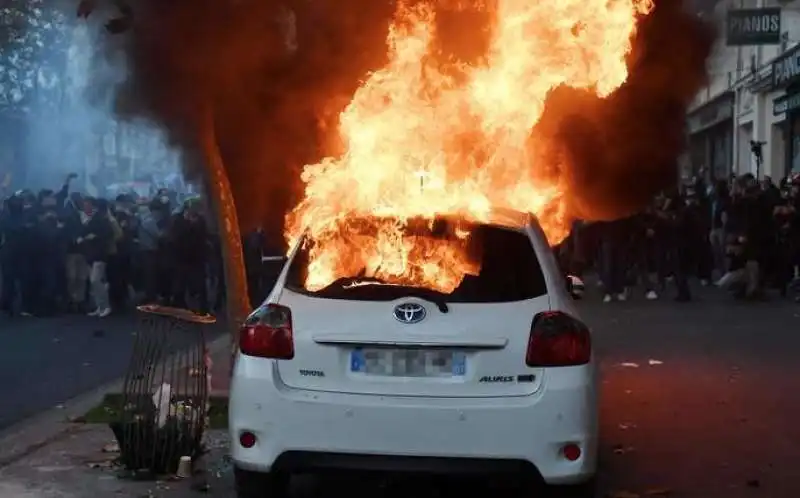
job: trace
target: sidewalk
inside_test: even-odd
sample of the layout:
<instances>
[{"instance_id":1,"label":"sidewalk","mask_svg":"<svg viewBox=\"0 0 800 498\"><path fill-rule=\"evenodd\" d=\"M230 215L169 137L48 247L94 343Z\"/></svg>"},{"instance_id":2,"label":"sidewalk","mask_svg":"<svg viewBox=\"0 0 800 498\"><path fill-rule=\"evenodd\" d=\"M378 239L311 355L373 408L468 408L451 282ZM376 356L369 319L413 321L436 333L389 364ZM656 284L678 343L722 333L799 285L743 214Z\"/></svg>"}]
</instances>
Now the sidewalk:
<instances>
[{"instance_id":1,"label":"sidewalk","mask_svg":"<svg viewBox=\"0 0 800 498\"><path fill-rule=\"evenodd\" d=\"M209 453L206 457L207 472L205 477L194 477L161 481L136 481L118 478L119 471L110 464L119 454L103 452L104 447L112 446L115 440L109 428L101 425L75 425L74 430L55 441L12 464L0 469L0 498L81 498L98 497L141 498L195 498L201 496L216 498L229 498L234 496L232 468L227 459L228 447L228 438L225 431L215 430L208 434ZM207 483L209 488L199 488L202 483Z\"/></svg>"},{"instance_id":2,"label":"sidewalk","mask_svg":"<svg viewBox=\"0 0 800 498\"><path fill-rule=\"evenodd\" d=\"M208 452L203 467L209 470L204 476L178 480L154 481L135 481L119 478L120 470L112 465L119 453L103 451L115 448L113 432L104 424L84 424L72 422L102 401L104 394L120 392L122 384L118 381L65 405L41 414L11 433L0 434L0 498L80 498L113 496L124 498L143 498L168 496L172 498L188 498L202 495L217 498L234 496L232 470L227 460L228 448L228 435L225 429L210 430L207 439ZM225 398L228 394L231 356L228 336L222 336L208 345L212 363L212 396ZM210 486L208 490L191 489L205 482Z\"/></svg>"}]
</instances>

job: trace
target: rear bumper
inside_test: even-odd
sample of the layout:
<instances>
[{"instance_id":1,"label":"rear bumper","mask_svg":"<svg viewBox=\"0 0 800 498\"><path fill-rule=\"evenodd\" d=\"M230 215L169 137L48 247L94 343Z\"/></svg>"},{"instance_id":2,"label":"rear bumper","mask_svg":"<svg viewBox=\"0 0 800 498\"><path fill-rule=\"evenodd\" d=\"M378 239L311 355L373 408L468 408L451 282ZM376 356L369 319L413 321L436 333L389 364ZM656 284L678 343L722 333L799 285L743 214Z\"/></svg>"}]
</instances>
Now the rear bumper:
<instances>
[{"instance_id":1,"label":"rear bumper","mask_svg":"<svg viewBox=\"0 0 800 498\"><path fill-rule=\"evenodd\" d=\"M543 389L535 395L503 398L432 398L342 394L289 389L281 384L272 365L265 368L265 361L241 356L236 364L231 390L229 413L233 461L242 469L257 471L276 469L292 471L312 471L338 468L360 470L454 472L536 471L549 484L567 484L585 481L595 474L597 446L597 392L593 365L558 369L557 375L548 375ZM572 463L560 454L563 446L570 443L580 445L582 457ZM257 442L251 449L238 445L240 434L246 431L256 434Z\"/></svg>"}]
</instances>

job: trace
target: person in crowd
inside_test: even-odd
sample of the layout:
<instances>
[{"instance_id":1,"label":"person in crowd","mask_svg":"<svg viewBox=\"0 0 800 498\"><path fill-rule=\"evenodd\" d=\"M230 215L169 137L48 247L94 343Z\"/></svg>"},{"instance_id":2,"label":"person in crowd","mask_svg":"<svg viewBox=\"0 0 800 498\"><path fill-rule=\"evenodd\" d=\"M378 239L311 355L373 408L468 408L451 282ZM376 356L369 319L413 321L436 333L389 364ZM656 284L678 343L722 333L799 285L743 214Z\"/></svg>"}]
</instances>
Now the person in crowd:
<instances>
[{"instance_id":1,"label":"person in crowd","mask_svg":"<svg viewBox=\"0 0 800 498\"><path fill-rule=\"evenodd\" d=\"M750 299L760 299L763 295L766 274L764 270L771 269L767 263L770 259L775 235L773 224L772 209L773 201L771 193L762 191L753 175L745 174L739 179L740 185L739 194L734 201L733 212L738 219L735 224L739 227L738 231L742 248L747 279L743 297Z\"/></svg>"},{"instance_id":2,"label":"person in crowd","mask_svg":"<svg viewBox=\"0 0 800 498\"><path fill-rule=\"evenodd\" d=\"M725 181L718 181L715 186L711 195L711 229L709 237L709 241L711 246L713 266L721 275L725 273L726 269L725 244L726 244L726 231L725 226L730 207L731 200L728 185Z\"/></svg>"},{"instance_id":3,"label":"person in crowd","mask_svg":"<svg viewBox=\"0 0 800 498\"><path fill-rule=\"evenodd\" d=\"M774 272L774 283L782 297L787 297L790 284L794 276L794 256L796 252L796 236L798 225L794 204L791 198L791 190L788 184L783 184L781 191L781 199L773 208L773 222L776 228L776 239L773 268Z\"/></svg>"},{"instance_id":4,"label":"person in crowd","mask_svg":"<svg viewBox=\"0 0 800 498\"><path fill-rule=\"evenodd\" d=\"M605 293L604 302L610 302L614 300L625 301L627 297L626 286L626 264L628 246L631 236L632 218L601 223L599 230L601 234L600 261L600 270L601 280Z\"/></svg>"},{"instance_id":5,"label":"person in crowd","mask_svg":"<svg viewBox=\"0 0 800 498\"><path fill-rule=\"evenodd\" d=\"M115 229L115 244L109 257L108 270L109 293L111 304L114 309L122 310L126 307L130 298L131 292L134 287L132 268L139 230L139 221L135 213L135 203L132 196L125 194L121 194L117 196L111 212L111 219Z\"/></svg>"},{"instance_id":6,"label":"person in crowd","mask_svg":"<svg viewBox=\"0 0 800 498\"><path fill-rule=\"evenodd\" d=\"M192 307L197 311L203 313L210 312L207 288L207 269L209 249L209 232L205 221L201 214L203 209L198 198L194 198L186 200L181 210L173 216L167 235L171 254L170 260L173 268L174 282L171 305L186 308L191 300L196 304Z\"/></svg>"},{"instance_id":7,"label":"person in crowd","mask_svg":"<svg viewBox=\"0 0 800 498\"><path fill-rule=\"evenodd\" d=\"M0 307L5 314L12 317L18 314L31 317L35 300L35 268L34 259L30 257L33 250L33 234L35 221L32 216L25 192L17 192L6 201L2 219L0 221L0 239L2 243L0 250L0 264L2 264L2 293Z\"/></svg>"},{"instance_id":8,"label":"person in crowd","mask_svg":"<svg viewBox=\"0 0 800 498\"><path fill-rule=\"evenodd\" d=\"M65 269L66 279L66 311L72 313L84 313L88 311L87 300L87 287L89 275L89 267L84 253L78 241L82 234L84 225L83 218L84 214L82 210L85 203L82 195L77 192L71 192L62 211L61 220L66 241Z\"/></svg>"},{"instance_id":9,"label":"person in crowd","mask_svg":"<svg viewBox=\"0 0 800 498\"><path fill-rule=\"evenodd\" d=\"M681 302L687 302L692 300L688 279L693 268L694 256L691 250L696 249L696 235L698 230L695 226L694 211L687 202L686 198L676 191L667 196L663 209L667 236L667 249L669 253L670 268L677 292L676 301Z\"/></svg>"},{"instance_id":10,"label":"person in crowd","mask_svg":"<svg viewBox=\"0 0 800 498\"><path fill-rule=\"evenodd\" d=\"M697 181L692 185L687 187L683 195L684 223L684 232L678 235L685 239L686 248L684 252L689 266L689 272L697 276L703 286L709 285L712 276L713 264L713 258L709 236L711 229L710 208L702 181Z\"/></svg>"},{"instance_id":11,"label":"person in crowd","mask_svg":"<svg viewBox=\"0 0 800 498\"><path fill-rule=\"evenodd\" d=\"M655 300L659 297L656 288L656 284L652 276L653 274L660 275L662 263L657 252L660 247L659 240L664 236L659 226L659 219L655 214L652 205L634 217L633 239L631 244L635 271L634 281L640 282L644 288L644 295L647 300Z\"/></svg>"},{"instance_id":12,"label":"person in crowd","mask_svg":"<svg viewBox=\"0 0 800 498\"><path fill-rule=\"evenodd\" d=\"M36 227L33 235L34 251L28 256L36 259L34 280L38 291L36 296L35 313L42 316L51 316L56 315L63 296L62 290L65 283L65 274L67 242L65 235L64 226L56 197L49 192L45 192L40 198Z\"/></svg>"},{"instance_id":13,"label":"person in crowd","mask_svg":"<svg viewBox=\"0 0 800 498\"><path fill-rule=\"evenodd\" d=\"M82 233L76 241L81 247L90 269L89 278L91 299L95 309L88 314L102 318L110 315L112 311L109 296L107 272L108 263L111 255L116 253L115 231L108 202L104 199L86 198L84 205L84 225Z\"/></svg>"},{"instance_id":14,"label":"person in crowd","mask_svg":"<svg viewBox=\"0 0 800 498\"><path fill-rule=\"evenodd\" d=\"M144 211L140 222L137 237L142 264L144 299L145 303L159 303L168 297L167 282L161 270L166 258L164 239L166 227L169 218L168 205L157 198L150 201L147 207Z\"/></svg>"}]
</instances>

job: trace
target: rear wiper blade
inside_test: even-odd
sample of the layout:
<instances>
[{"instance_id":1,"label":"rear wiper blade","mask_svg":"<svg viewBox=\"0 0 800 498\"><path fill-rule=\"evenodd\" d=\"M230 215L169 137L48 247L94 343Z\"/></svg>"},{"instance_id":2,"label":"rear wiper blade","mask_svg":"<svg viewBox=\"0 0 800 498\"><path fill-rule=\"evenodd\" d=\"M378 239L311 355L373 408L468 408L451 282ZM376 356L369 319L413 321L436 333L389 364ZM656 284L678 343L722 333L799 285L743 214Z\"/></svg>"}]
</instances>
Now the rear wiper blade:
<instances>
[{"instance_id":1,"label":"rear wiper blade","mask_svg":"<svg viewBox=\"0 0 800 498\"><path fill-rule=\"evenodd\" d=\"M379 279L364 277L343 277L333 282L318 292L328 294L334 293L334 288L337 292L354 290L363 287L374 286L395 287L407 292L406 295L410 297L415 297L432 303L436 305L440 312L445 313L449 313L449 307L446 299L448 295L441 292L429 289L414 287L409 287L387 283Z\"/></svg>"},{"instance_id":2,"label":"rear wiper blade","mask_svg":"<svg viewBox=\"0 0 800 498\"><path fill-rule=\"evenodd\" d=\"M441 313L449 313L449 307L446 299L447 295L438 291L416 288L408 294L411 297L415 297L434 303Z\"/></svg>"},{"instance_id":3,"label":"rear wiper blade","mask_svg":"<svg viewBox=\"0 0 800 498\"><path fill-rule=\"evenodd\" d=\"M355 277L342 277L328 284L323 290L328 290L336 288L345 290L370 284L382 284L382 281L375 279Z\"/></svg>"}]
</instances>

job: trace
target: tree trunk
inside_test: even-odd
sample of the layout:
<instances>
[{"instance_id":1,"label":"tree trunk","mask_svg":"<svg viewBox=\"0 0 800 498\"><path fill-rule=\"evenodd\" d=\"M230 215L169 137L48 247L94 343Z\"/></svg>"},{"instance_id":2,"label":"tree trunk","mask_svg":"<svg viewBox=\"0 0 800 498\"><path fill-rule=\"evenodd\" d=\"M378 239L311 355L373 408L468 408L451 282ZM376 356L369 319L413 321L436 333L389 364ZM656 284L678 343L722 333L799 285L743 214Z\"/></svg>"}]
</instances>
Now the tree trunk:
<instances>
[{"instance_id":1,"label":"tree trunk","mask_svg":"<svg viewBox=\"0 0 800 498\"><path fill-rule=\"evenodd\" d=\"M218 225L224 268L226 296L226 324L231 335L232 354L234 354L238 345L238 329L251 311L249 300L241 237L235 205L229 180L226 174L217 141L212 111L208 111L201 124L200 135L207 172L207 183L210 202Z\"/></svg>"}]
</instances>

